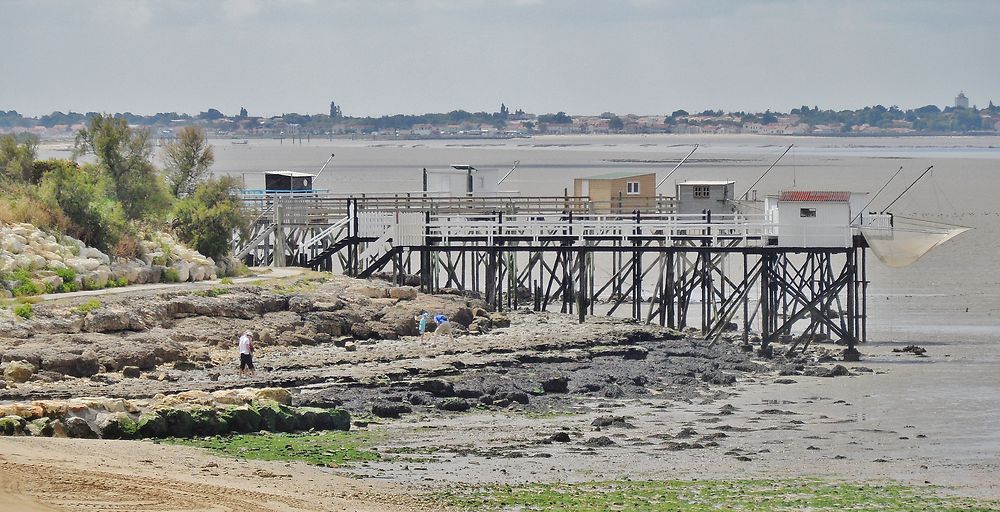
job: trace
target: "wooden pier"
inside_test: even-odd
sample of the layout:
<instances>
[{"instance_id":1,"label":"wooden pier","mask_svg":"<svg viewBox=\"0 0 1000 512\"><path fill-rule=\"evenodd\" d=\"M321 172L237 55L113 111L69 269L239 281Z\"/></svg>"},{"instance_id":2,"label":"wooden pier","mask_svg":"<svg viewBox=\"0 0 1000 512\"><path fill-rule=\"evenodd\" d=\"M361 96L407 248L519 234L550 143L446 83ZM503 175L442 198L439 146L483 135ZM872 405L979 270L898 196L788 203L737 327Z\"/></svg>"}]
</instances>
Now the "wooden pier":
<instances>
[{"instance_id":1,"label":"wooden pier","mask_svg":"<svg viewBox=\"0 0 1000 512\"><path fill-rule=\"evenodd\" d=\"M808 233L791 234L767 214L679 215L671 198L657 197L629 213L594 213L615 210L615 204L597 204L580 197L431 197L424 195L364 196L302 195L246 197L255 218L248 237L235 242L234 253L251 265L296 265L364 278L379 275L432 292L450 289L478 294L495 310L525 307L578 314L581 322L590 314L627 315L638 321L680 328L697 327L707 338L717 339L727 332L741 332L745 347L769 355L780 338L791 352L804 350L813 340L832 339L845 344L844 359L857 359L856 343L866 340L867 307L866 242L851 225L816 226ZM804 242L789 246L781 240Z\"/></svg>"}]
</instances>

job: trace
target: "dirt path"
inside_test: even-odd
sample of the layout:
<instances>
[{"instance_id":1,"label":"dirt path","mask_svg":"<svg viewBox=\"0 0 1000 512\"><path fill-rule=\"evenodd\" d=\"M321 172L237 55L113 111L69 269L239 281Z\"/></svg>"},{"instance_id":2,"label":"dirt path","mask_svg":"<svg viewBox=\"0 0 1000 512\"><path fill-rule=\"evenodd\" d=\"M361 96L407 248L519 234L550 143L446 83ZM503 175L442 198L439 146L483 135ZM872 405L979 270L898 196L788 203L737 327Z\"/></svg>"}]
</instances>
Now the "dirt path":
<instances>
[{"instance_id":1,"label":"dirt path","mask_svg":"<svg viewBox=\"0 0 1000 512\"><path fill-rule=\"evenodd\" d=\"M98 290L91 290L63 293L44 294L37 297L44 301L115 295L132 294L145 292L166 291L195 290L206 289L220 284L220 279L181 283L156 283L128 286L117 288L106 288ZM239 278L232 278L233 284L245 284L254 282L281 279L297 276L304 273L307 269L296 267L285 267L283 268L254 268L255 275Z\"/></svg>"},{"instance_id":2,"label":"dirt path","mask_svg":"<svg viewBox=\"0 0 1000 512\"><path fill-rule=\"evenodd\" d=\"M0 510L53 511L127 510L162 511L318 512L345 510L370 511L432 510L438 508L398 488L379 488L336 475L332 470L304 464L260 461L241 461L213 456L196 449L143 442L32 438L0 438Z\"/></svg>"}]
</instances>

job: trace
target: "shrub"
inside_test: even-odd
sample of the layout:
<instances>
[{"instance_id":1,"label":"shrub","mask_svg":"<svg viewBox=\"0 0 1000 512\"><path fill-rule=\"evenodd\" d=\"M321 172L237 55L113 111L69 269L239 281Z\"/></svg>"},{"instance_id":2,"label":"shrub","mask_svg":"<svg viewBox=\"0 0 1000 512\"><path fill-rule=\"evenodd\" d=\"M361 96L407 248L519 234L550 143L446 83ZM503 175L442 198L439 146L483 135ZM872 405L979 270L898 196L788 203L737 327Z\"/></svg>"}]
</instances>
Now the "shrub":
<instances>
[{"instance_id":1,"label":"shrub","mask_svg":"<svg viewBox=\"0 0 1000 512\"><path fill-rule=\"evenodd\" d=\"M15 306L13 311L15 315L24 319L31 319L33 314L33 306L29 303L21 303Z\"/></svg>"},{"instance_id":2,"label":"shrub","mask_svg":"<svg viewBox=\"0 0 1000 512\"><path fill-rule=\"evenodd\" d=\"M82 282L83 289L87 291L95 290L99 290L103 288L96 280L89 278L84 278Z\"/></svg>"},{"instance_id":3,"label":"shrub","mask_svg":"<svg viewBox=\"0 0 1000 512\"><path fill-rule=\"evenodd\" d=\"M64 282L60 288L60 293L67 293L79 291L79 288L76 282L72 281L73 282Z\"/></svg>"},{"instance_id":4,"label":"shrub","mask_svg":"<svg viewBox=\"0 0 1000 512\"><path fill-rule=\"evenodd\" d=\"M100 308L103 304L97 299L91 299L77 306L76 311L84 315L90 312Z\"/></svg>"},{"instance_id":5,"label":"shrub","mask_svg":"<svg viewBox=\"0 0 1000 512\"><path fill-rule=\"evenodd\" d=\"M129 282L123 277L116 278L110 279L108 283L108 287L115 287L115 288L128 286Z\"/></svg>"},{"instance_id":6,"label":"shrub","mask_svg":"<svg viewBox=\"0 0 1000 512\"><path fill-rule=\"evenodd\" d=\"M54 271L63 281L63 283L71 283L75 281L76 277L76 273L74 269L67 267L66 268L56 269Z\"/></svg>"},{"instance_id":7,"label":"shrub","mask_svg":"<svg viewBox=\"0 0 1000 512\"><path fill-rule=\"evenodd\" d=\"M194 194L180 201L175 209L176 229L181 240L190 244L200 253L218 259L229 253L233 234L237 230L245 230L247 222L240 199L234 192L238 185L237 181L229 176L207 181L198 186Z\"/></svg>"},{"instance_id":8,"label":"shrub","mask_svg":"<svg viewBox=\"0 0 1000 512\"><path fill-rule=\"evenodd\" d=\"M224 277L220 279L220 284L226 285L230 285L234 284L234 282L232 278L228 277Z\"/></svg>"},{"instance_id":9,"label":"shrub","mask_svg":"<svg viewBox=\"0 0 1000 512\"><path fill-rule=\"evenodd\" d=\"M164 268L161 274L161 282L166 283L177 283L180 279L179 272L175 269L167 267L168 268Z\"/></svg>"},{"instance_id":10,"label":"shrub","mask_svg":"<svg viewBox=\"0 0 1000 512\"><path fill-rule=\"evenodd\" d=\"M14 281L15 283L11 290L12 294L16 297L21 297L41 294L43 290L32 278L31 274L27 271L23 269L19 269L10 274L10 280Z\"/></svg>"}]
</instances>

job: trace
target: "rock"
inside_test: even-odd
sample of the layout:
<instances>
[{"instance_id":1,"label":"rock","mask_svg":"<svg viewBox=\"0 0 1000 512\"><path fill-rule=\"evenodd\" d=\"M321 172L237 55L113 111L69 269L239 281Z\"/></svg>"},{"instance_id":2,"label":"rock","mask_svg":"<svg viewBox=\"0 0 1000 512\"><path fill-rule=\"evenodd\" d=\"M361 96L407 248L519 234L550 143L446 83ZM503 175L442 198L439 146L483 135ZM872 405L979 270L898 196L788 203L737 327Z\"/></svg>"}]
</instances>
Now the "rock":
<instances>
[{"instance_id":1,"label":"rock","mask_svg":"<svg viewBox=\"0 0 1000 512\"><path fill-rule=\"evenodd\" d=\"M140 437L147 438L157 438L164 437L168 434L166 420L162 415L151 412L140 414L137 424L137 433Z\"/></svg>"},{"instance_id":2,"label":"rock","mask_svg":"<svg viewBox=\"0 0 1000 512\"><path fill-rule=\"evenodd\" d=\"M100 371L100 367L96 353L92 350L86 350L81 353L77 354L70 352L61 352L49 354L44 354L41 363L41 367L47 370L76 377L89 377L96 374Z\"/></svg>"},{"instance_id":3,"label":"rock","mask_svg":"<svg viewBox=\"0 0 1000 512\"><path fill-rule=\"evenodd\" d=\"M462 307L455 311L455 312L449 319L449 320L467 328L471 324L473 320L473 316L471 310L466 307Z\"/></svg>"},{"instance_id":4,"label":"rock","mask_svg":"<svg viewBox=\"0 0 1000 512\"><path fill-rule=\"evenodd\" d=\"M192 433L196 436L213 436L223 434L230 430L227 420L220 416L215 408L207 407L195 407L190 410L192 421Z\"/></svg>"},{"instance_id":5,"label":"rock","mask_svg":"<svg viewBox=\"0 0 1000 512\"><path fill-rule=\"evenodd\" d=\"M428 392L437 397L449 397L455 394L453 385L451 382L441 379L426 379L413 382L410 386L410 389L424 391Z\"/></svg>"},{"instance_id":6,"label":"rock","mask_svg":"<svg viewBox=\"0 0 1000 512\"><path fill-rule=\"evenodd\" d=\"M617 444L612 440L606 436L600 436L593 438L587 439L583 444L589 447L604 447L613 446Z\"/></svg>"},{"instance_id":7,"label":"rock","mask_svg":"<svg viewBox=\"0 0 1000 512\"><path fill-rule=\"evenodd\" d=\"M92 332L106 333L124 331L130 329L130 321L127 312L123 311L114 310L107 308L102 308L90 312L85 319L83 328L85 331Z\"/></svg>"},{"instance_id":8,"label":"rock","mask_svg":"<svg viewBox=\"0 0 1000 512\"><path fill-rule=\"evenodd\" d=\"M492 322L489 318L479 317L475 317L471 323L468 328L470 333L485 333L489 331L493 326Z\"/></svg>"},{"instance_id":9,"label":"rock","mask_svg":"<svg viewBox=\"0 0 1000 512\"><path fill-rule=\"evenodd\" d=\"M350 421L349 414L345 411L337 409L326 409L315 407L301 407L294 410L298 417L298 428L303 430L307 429L320 430L349 430L350 426Z\"/></svg>"},{"instance_id":10,"label":"rock","mask_svg":"<svg viewBox=\"0 0 1000 512\"><path fill-rule=\"evenodd\" d=\"M558 442L563 443L570 442L571 439L568 433L564 432L557 432L549 437L548 440L551 442Z\"/></svg>"},{"instance_id":11,"label":"rock","mask_svg":"<svg viewBox=\"0 0 1000 512\"><path fill-rule=\"evenodd\" d=\"M357 350L357 346L355 342L351 341L347 341L344 345L345 350L348 351L352 352Z\"/></svg>"},{"instance_id":12,"label":"rock","mask_svg":"<svg viewBox=\"0 0 1000 512\"><path fill-rule=\"evenodd\" d=\"M76 417L69 417L62 421L63 429L67 437L76 438L95 438L98 436L84 418Z\"/></svg>"},{"instance_id":13,"label":"rock","mask_svg":"<svg viewBox=\"0 0 1000 512\"><path fill-rule=\"evenodd\" d=\"M918 356L924 356L926 352L925 348L915 345L909 345L901 349L896 348L891 351L897 353L911 353Z\"/></svg>"},{"instance_id":14,"label":"rock","mask_svg":"<svg viewBox=\"0 0 1000 512\"><path fill-rule=\"evenodd\" d=\"M40 437L50 437L54 435L54 429L51 420L47 417L42 417L28 422L25 428L30 435Z\"/></svg>"},{"instance_id":15,"label":"rock","mask_svg":"<svg viewBox=\"0 0 1000 512\"><path fill-rule=\"evenodd\" d=\"M383 298L387 296L385 289L370 285L361 285L354 287L350 290L364 297L373 298Z\"/></svg>"},{"instance_id":16,"label":"rock","mask_svg":"<svg viewBox=\"0 0 1000 512\"><path fill-rule=\"evenodd\" d=\"M98 414L95 422L98 431L101 437L107 439L131 439L137 436L137 426L135 422L127 413L120 412L110 413Z\"/></svg>"},{"instance_id":17,"label":"rock","mask_svg":"<svg viewBox=\"0 0 1000 512\"><path fill-rule=\"evenodd\" d=\"M260 413L248 406L229 407L220 414L220 418L226 421L231 431L242 433L251 433L259 431L262 425Z\"/></svg>"},{"instance_id":18,"label":"rock","mask_svg":"<svg viewBox=\"0 0 1000 512\"><path fill-rule=\"evenodd\" d=\"M408 405L401 403L377 402L372 405L371 410L372 414L378 417L387 418L398 418L400 415L412 412L412 408Z\"/></svg>"},{"instance_id":19,"label":"rock","mask_svg":"<svg viewBox=\"0 0 1000 512\"><path fill-rule=\"evenodd\" d=\"M719 385L731 385L735 383L736 379L735 375L726 374L718 370L715 370L703 373L701 376L702 381L710 384Z\"/></svg>"},{"instance_id":20,"label":"rock","mask_svg":"<svg viewBox=\"0 0 1000 512\"><path fill-rule=\"evenodd\" d=\"M0 435L10 436L15 435L22 435L24 431L27 422L22 417L14 415L9 415L0 418Z\"/></svg>"},{"instance_id":21,"label":"rock","mask_svg":"<svg viewBox=\"0 0 1000 512\"><path fill-rule=\"evenodd\" d=\"M130 378L139 378L141 373L141 369L137 366L123 366L121 372L123 377Z\"/></svg>"},{"instance_id":22,"label":"rock","mask_svg":"<svg viewBox=\"0 0 1000 512\"><path fill-rule=\"evenodd\" d=\"M390 298L402 300L412 300L417 298L418 292L416 288L408 286L403 286L401 287L393 287L388 290L388 295Z\"/></svg>"},{"instance_id":23,"label":"rock","mask_svg":"<svg viewBox=\"0 0 1000 512\"><path fill-rule=\"evenodd\" d=\"M35 366L26 361L11 361L6 364L4 370L4 380L17 383L23 383L29 380L36 370Z\"/></svg>"},{"instance_id":24,"label":"rock","mask_svg":"<svg viewBox=\"0 0 1000 512\"><path fill-rule=\"evenodd\" d=\"M285 405L274 402L269 402L271 403L258 405L255 409L259 414L261 419L261 427L271 432L294 432L298 427L298 421L291 408Z\"/></svg>"},{"instance_id":25,"label":"rock","mask_svg":"<svg viewBox=\"0 0 1000 512\"><path fill-rule=\"evenodd\" d=\"M510 326L510 319L506 316L500 313L492 313L489 317L493 328L505 328Z\"/></svg>"},{"instance_id":26,"label":"rock","mask_svg":"<svg viewBox=\"0 0 1000 512\"><path fill-rule=\"evenodd\" d=\"M164 419L166 423L166 432L168 436L186 438L192 435L194 427L194 423L191 414L188 410L172 408L159 410L159 413Z\"/></svg>"},{"instance_id":27,"label":"rock","mask_svg":"<svg viewBox=\"0 0 1000 512\"><path fill-rule=\"evenodd\" d=\"M543 390L547 393L564 393L568 392L568 386L569 378L565 376L555 376L542 381L541 384Z\"/></svg>"},{"instance_id":28,"label":"rock","mask_svg":"<svg viewBox=\"0 0 1000 512\"><path fill-rule=\"evenodd\" d=\"M644 347L638 346L631 346L626 348L623 354L623 360L642 360L646 359L649 350Z\"/></svg>"},{"instance_id":29,"label":"rock","mask_svg":"<svg viewBox=\"0 0 1000 512\"><path fill-rule=\"evenodd\" d=\"M255 398L258 400L270 400L285 405L291 405L292 401L291 393L287 389L281 388L263 388L256 391Z\"/></svg>"},{"instance_id":30,"label":"rock","mask_svg":"<svg viewBox=\"0 0 1000 512\"><path fill-rule=\"evenodd\" d=\"M451 397L443 400L437 404L437 408L448 411L459 412L466 411L472 406L464 399L456 397Z\"/></svg>"}]
</instances>

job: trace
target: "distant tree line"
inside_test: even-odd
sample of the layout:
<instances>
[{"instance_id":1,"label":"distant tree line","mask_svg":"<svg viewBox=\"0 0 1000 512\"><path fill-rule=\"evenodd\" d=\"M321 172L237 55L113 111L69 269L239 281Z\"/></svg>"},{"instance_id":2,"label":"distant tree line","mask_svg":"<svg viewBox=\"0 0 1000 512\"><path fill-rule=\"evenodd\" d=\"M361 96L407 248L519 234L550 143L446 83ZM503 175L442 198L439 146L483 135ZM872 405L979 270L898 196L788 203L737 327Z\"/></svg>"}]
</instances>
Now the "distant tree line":
<instances>
[{"instance_id":1,"label":"distant tree line","mask_svg":"<svg viewBox=\"0 0 1000 512\"><path fill-rule=\"evenodd\" d=\"M519 109L513 113L503 102L497 112L454 110L444 113L406 114L354 117L345 115L339 103L330 102L329 113L315 114L288 113L266 118L252 117L244 106L237 115L229 116L214 108L192 115L174 112L140 115L129 112L111 114L106 117L123 120L130 125L144 127L207 123L224 119L232 121L237 126L249 126L250 120L266 119L269 123L282 123L315 133L326 133L334 123L345 125L348 131L363 132L367 131L408 130L423 124L438 126L462 124L483 124L501 128L511 119L525 120L535 117L531 125L559 125L572 123L574 119L563 111L532 116ZM896 106L875 105L853 110L820 110L817 106L794 108L787 113L767 111L754 113L741 111L725 113L721 110L705 110L695 115L683 109L675 110L663 120L667 124L689 123L704 124L687 119L693 115L709 118L731 117L728 121L710 121L736 124L754 122L769 124L776 122L779 117L791 114L799 116L800 122L811 125L840 124L845 132L858 125L888 128L898 121L910 122L917 131L936 132L960 132L993 130L988 116L1000 115L1000 109L991 102L987 108L940 108L934 105L904 110ZM95 112L79 113L58 111L38 117L26 117L14 110L0 111L0 129L22 128L85 124L103 114ZM610 130L622 129L623 119L607 111L601 117L608 119Z\"/></svg>"}]
</instances>

